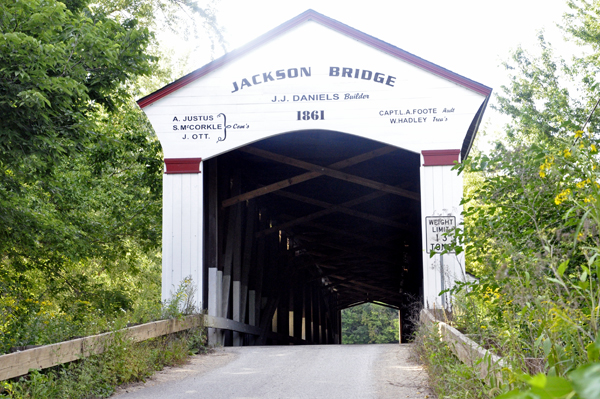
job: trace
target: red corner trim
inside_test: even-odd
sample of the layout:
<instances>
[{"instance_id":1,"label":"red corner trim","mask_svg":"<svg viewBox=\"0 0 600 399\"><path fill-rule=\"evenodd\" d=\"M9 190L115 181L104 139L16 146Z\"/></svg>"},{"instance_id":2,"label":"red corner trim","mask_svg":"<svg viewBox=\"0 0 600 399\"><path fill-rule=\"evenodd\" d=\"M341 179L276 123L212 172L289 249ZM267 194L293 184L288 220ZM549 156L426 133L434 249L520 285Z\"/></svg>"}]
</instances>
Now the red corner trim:
<instances>
[{"instance_id":1,"label":"red corner trim","mask_svg":"<svg viewBox=\"0 0 600 399\"><path fill-rule=\"evenodd\" d=\"M454 165L456 160L456 162L460 162L459 161L460 150L456 149L451 150L423 150L422 152L424 160L423 166L443 166Z\"/></svg>"},{"instance_id":2,"label":"red corner trim","mask_svg":"<svg viewBox=\"0 0 600 399\"><path fill-rule=\"evenodd\" d=\"M317 12L310 9L282 24L240 48L229 53L179 79L151 94L138 100L138 105L143 108L198 79L216 69L269 42L280 35L307 21L312 20L377 49L403 60L429 72L444 78L487 97L491 95L492 89L484 85L469 79L423 59L403 50Z\"/></svg>"},{"instance_id":3,"label":"red corner trim","mask_svg":"<svg viewBox=\"0 0 600 399\"><path fill-rule=\"evenodd\" d=\"M174 158L170 159L164 159L165 164L166 168L165 174L175 174L196 173L200 173L200 164L203 158Z\"/></svg>"}]
</instances>

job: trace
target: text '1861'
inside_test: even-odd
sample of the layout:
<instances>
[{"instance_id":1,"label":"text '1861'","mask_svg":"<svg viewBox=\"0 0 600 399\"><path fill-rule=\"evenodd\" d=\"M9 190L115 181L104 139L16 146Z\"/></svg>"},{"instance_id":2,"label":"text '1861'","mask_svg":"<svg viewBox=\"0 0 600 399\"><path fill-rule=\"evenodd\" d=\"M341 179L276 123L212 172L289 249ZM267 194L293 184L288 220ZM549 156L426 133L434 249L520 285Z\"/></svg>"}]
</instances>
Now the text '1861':
<instances>
[{"instance_id":1,"label":"text '1861'","mask_svg":"<svg viewBox=\"0 0 600 399\"><path fill-rule=\"evenodd\" d=\"M297 120L302 120L306 121L311 120L324 120L324 110L317 110L313 111L297 111Z\"/></svg>"}]
</instances>

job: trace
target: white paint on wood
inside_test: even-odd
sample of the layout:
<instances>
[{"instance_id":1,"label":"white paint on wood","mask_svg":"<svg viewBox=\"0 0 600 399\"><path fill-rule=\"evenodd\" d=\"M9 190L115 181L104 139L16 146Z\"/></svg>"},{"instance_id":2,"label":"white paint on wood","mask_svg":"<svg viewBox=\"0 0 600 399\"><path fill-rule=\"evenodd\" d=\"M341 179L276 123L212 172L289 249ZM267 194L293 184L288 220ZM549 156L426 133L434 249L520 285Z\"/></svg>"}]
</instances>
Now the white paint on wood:
<instances>
[{"instance_id":1,"label":"white paint on wood","mask_svg":"<svg viewBox=\"0 0 600 399\"><path fill-rule=\"evenodd\" d=\"M205 160L257 141L287 132L319 129L343 132L416 152L424 150L461 148L467 131L484 100L485 96L406 62L313 21L307 21L144 108L161 142L166 158L201 158ZM185 277L191 276L197 289L197 299L202 298L203 222L203 173L165 175L163 205L163 279L162 298L166 301ZM459 223L462 180L449 166L421 167L422 219L434 215L455 215ZM441 289L441 261L438 254L432 258L424 251L423 255L424 299L427 306L442 306L438 293ZM216 274L216 315L227 317L231 275ZM464 275L464 256L448 256L442 259L447 270L449 286ZM233 317L239 319L239 287L234 283ZM319 337L313 339L322 341L325 328L319 321ZM350 76L343 76L345 68L351 68ZM318 321L318 312L310 323Z\"/></svg>"},{"instance_id":2,"label":"white paint on wood","mask_svg":"<svg viewBox=\"0 0 600 399\"><path fill-rule=\"evenodd\" d=\"M171 265L172 265L171 269L170 284L169 288L172 296L175 293L182 279L182 224L182 210L184 201L182 197L182 180L184 175L175 174L177 175L169 175L169 178L173 180L172 226L171 237L173 249Z\"/></svg>"},{"instance_id":3,"label":"white paint on wood","mask_svg":"<svg viewBox=\"0 0 600 399\"><path fill-rule=\"evenodd\" d=\"M191 208L191 219L190 238L192 242L190 246L190 266L189 274L192 278L196 289L195 304L199 312L208 305L201 302L204 297L202 290L204 274L203 271L203 247L204 243L203 234L203 203L203 173L200 174L191 174L192 179L191 196L190 202L193 204ZM200 169L201 171L203 166L201 162Z\"/></svg>"},{"instance_id":4,"label":"white paint on wood","mask_svg":"<svg viewBox=\"0 0 600 399\"><path fill-rule=\"evenodd\" d=\"M482 95L355 40L312 21L308 21L144 108L162 144L165 158L201 157L207 159L262 139L290 131L321 129L345 132L417 152L426 149L461 148L466 133L477 111L486 98ZM351 77L342 77L345 68L352 68ZM318 112L304 120L303 111ZM374 81L375 73L384 80Z\"/></svg>"},{"instance_id":5,"label":"white paint on wood","mask_svg":"<svg viewBox=\"0 0 600 399\"><path fill-rule=\"evenodd\" d=\"M172 262L173 243L172 240L172 228L173 219L172 215L173 209L173 192L172 185L173 179L170 178L170 175L165 174L163 177L163 213L162 236L162 277L161 300L164 302L170 298L171 276L171 272L173 267Z\"/></svg>"},{"instance_id":6,"label":"white paint on wood","mask_svg":"<svg viewBox=\"0 0 600 399\"><path fill-rule=\"evenodd\" d=\"M439 295L442 290L452 288L457 280L465 282L464 263L464 254L457 255L452 253L442 255L436 254L431 257L427 250L427 231L426 218L434 216L455 216L458 227L462 222L462 207L460 203L462 196L462 177L452 170L453 166L421 166L421 201L423 256L423 283L424 305L429 308L451 308L450 298L447 294L444 298Z\"/></svg>"},{"instance_id":7,"label":"white paint on wood","mask_svg":"<svg viewBox=\"0 0 600 399\"><path fill-rule=\"evenodd\" d=\"M163 180L164 184L163 193L163 268L162 297L164 301L170 299L187 277L191 278L195 293L195 306L199 309L203 308L202 300L203 294L202 290L203 282L202 264L203 260L203 236L202 232L203 216L203 202L202 173L198 174L165 174Z\"/></svg>"}]
</instances>

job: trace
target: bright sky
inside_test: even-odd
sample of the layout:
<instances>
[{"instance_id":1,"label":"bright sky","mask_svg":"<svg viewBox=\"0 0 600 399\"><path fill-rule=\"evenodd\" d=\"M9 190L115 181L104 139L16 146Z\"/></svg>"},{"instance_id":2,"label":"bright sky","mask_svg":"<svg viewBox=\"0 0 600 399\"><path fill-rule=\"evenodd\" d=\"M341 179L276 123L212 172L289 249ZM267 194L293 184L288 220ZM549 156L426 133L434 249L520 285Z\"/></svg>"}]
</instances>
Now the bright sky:
<instances>
[{"instance_id":1,"label":"bright sky","mask_svg":"<svg viewBox=\"0 0 600 399\"><path fill-rule=\"evenodd\" d=\"M214 0L219 24L225 28L225 36L231 50L241 46L262 34L307 10L311 9L457 73L491 87L498 93L507 76L500 62L509 58L510 51L518 46L533 47L537 40L537 32L544 28L546 38L561 50L568 51L568 47L562 44L562 36L555 24L562 23L562 15L569 10L565 0L504 0L500 1L470 0L371 0L358 2L354 0L297 0L293 1L271 0ZM490 125L489 130L497 130L502 123L501 117L488 107L484 124ZM202 64L211 60L203 59Z\"/></svg>"}]
</instances>

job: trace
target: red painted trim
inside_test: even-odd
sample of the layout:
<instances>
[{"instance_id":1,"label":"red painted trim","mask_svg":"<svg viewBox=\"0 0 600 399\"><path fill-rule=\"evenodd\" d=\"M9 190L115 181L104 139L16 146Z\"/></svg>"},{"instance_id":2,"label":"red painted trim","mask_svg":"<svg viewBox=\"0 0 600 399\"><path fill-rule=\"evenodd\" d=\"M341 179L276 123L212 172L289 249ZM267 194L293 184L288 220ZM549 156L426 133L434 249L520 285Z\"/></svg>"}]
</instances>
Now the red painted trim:
<instances>
[{"instance_id":1,"label":"red painted trim","mask_svg":"<svg viewBox=\"0 0 600 399\"><path fill-rule=\"evenodd\" d=\"M196 173L200 173L200 164L203 158L167 158L163 160L165 161L166 169L165 174L175 174Z\"/></svg>"},{"instance_id":2,"label":"red painted trim","mask_svg":"<svg viewBox=\"0 0 600 399\"><path fill-rule=\"evenodd\" d=\"M459 161L460 150L456 149L451 150L423 150L422 152L424 160L423 166L444 166L453 165Z\"/></svg>"},{"instance_id":3,"label":"red painted trim","mask_svg":"<svg viewBox=\"0 0 600 399\"><path fill-rule=\"evenodd\" d=\"M310 9L266 33L244 46L225 55L139 100L138 105L143 108L220 67L267 43L282 34L307 21L312 20L350 37L414 65L420 68L444 78L487 97L491 94L492 89L416 56L390 44L382 41Z\"/></svg>"}]
</instances>

